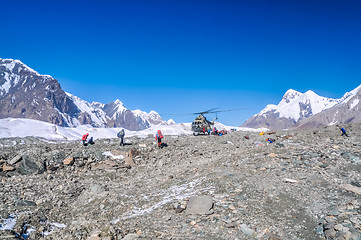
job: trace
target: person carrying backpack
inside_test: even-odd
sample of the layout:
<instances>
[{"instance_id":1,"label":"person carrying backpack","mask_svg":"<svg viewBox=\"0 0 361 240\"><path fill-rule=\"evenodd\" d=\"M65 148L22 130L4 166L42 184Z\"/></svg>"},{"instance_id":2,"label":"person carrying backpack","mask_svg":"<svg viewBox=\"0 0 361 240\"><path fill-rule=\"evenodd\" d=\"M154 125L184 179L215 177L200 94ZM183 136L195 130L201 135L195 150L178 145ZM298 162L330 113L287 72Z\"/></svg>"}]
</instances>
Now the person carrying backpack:
<instances>
[{"instance_id":1,"label":"person carrying backpack","mask_svg":"<svg viewBox=\"0 0 361 240\"><path fill-rule=\"evenodd\" d=\"M119 133L118 131L117 137L120 138L120 146L124 146L124 140L125 132L123 128Z\"/></svg>"},{"instance_id":2,"label":"person carrying backpack","mask_svg":"<svg viewBox=\"0 0 361 240\"><path fill-rule=\"evenodd\" d=\"M345 135L347 138L348 136L345 129L344 128L340 128L340 129L342 132L341 136Z\"/></svg>"},{"instance_id":3,"label":"person carrying backpack","mask_svg":"<svg viewBox=\"0 0 361 240\"><path fill-rule=\"evenodd\" d=\"M156 135L155 138L157 141L159 149L160 148L164 147L163 146L162 142L162 138L164 138L161 132L161 130L158 130Z\"/></svg>"},{"instance_id":4,"label":"person carrying backpack","mask_svg":"<svg viewBox=\"0 0 361 240\"><path fill-rule=\"evenodd\" d=\"M89 133L87 133L83 135L82 138L82 142L84 146L87 146L88 145L87 140L88 135L89 137Z\"/></svg>"}]
</instances>

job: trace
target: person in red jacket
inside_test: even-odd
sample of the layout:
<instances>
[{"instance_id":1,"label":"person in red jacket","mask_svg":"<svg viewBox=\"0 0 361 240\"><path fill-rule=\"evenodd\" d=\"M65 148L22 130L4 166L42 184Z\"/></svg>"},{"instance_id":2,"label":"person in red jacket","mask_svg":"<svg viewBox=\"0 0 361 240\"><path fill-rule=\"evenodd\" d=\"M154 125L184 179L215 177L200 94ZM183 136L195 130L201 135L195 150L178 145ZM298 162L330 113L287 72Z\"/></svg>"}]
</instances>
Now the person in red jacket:
<instances>
[{"instance_id":1,"label":"person in red jacket","mask_svg":"<svg viewBox=\"0 0 361 240\"><path fill-rule=\"evenodd\" d=\"M88 135L89 137L89 133L87 133L83 135L82 138L83 145L86 146L88 145L87 140Z\"/></svg>"},{"instance_id":2,"label":"person in red jacket","mask_svg":"<svg viewBox=\"0 0 361 240\"><path fill-rule=\"evenodd\" d=\"M164 138L161 132L161 130L158 130L156 135L155 138L156 139L158 143L158 147L161 148L163 147L162 140L162 138Z\"/></svg>"}]
</instances>

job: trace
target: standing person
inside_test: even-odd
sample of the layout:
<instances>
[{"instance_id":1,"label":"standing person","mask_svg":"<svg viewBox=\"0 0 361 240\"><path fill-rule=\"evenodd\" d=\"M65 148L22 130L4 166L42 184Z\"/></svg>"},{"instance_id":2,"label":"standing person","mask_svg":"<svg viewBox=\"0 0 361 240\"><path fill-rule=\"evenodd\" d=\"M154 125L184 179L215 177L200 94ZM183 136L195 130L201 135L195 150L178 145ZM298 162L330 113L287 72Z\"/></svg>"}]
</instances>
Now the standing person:
<instances>
[{"instance_id":1,"label":"standing person","mask_svg":"<svg viewBox=\"0 0 361 240\"><path fill-rule=\"evenodd\" d=\"M155 138L156 139L158 143L158 147L161 148L163 147L162 140L163 136L161 132L161 130L158 130L156 135Z\"/></svg>"},{"instance_id":2,"label":"standing person","mask_svg":"<svg viewBox=\"0 0 361 240\"><path fill-rule=\"evenodd\" d=\"M218 131L216 127L213 128L213 133L214 135L218 135Z\"/></svg>"},{"instance_id":3,"label":"standing person","mask_svg":"<svg viewBox=\"0 0 361 240\"><path fill-rule=\"evenodd\" d=\"M124 140L125 132L123 128L119 133L118 131L117 137L120 138L120 146L124 146Z\"/></svg>"},{"instance_id":4,"label":"standing person","mask_svg":"<svg viewBox=\"0 0 361 240\"><path fill-rule=\"evenodd\" d=\"M345 135L347 138L348 136L345 129L340 127L340 129L342 132L341 136Z\"/></svg>"},{"instance_id":5,"label":"standing person","mask_svg":"<svg viewBox=\"0 0 361 240\"><path fill-rule=\"evenodd\" d=\"M84 146L87 146L88 145L87 140L88 135L89 137L89 133L87 133L83 135L82 138L82 142Z\"/></svg>"}]
</instances>

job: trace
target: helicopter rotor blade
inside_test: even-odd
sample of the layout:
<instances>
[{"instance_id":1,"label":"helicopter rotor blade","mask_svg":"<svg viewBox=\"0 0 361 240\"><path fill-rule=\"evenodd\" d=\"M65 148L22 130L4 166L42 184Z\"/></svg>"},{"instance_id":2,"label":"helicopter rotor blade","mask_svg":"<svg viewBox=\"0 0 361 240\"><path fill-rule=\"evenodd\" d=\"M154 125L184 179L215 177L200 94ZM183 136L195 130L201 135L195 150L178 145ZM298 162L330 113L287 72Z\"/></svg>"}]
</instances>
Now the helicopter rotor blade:
<instances>
[{"instance_id":1,"label":"helicopter rotor blade","mask_svg":"<svg viewBox=\"0 0 361 240\"><path fill-rule=\"evenodd\" d=\"M193 114L206 114L210 113L215 110L219 108L213 108L208 110L195 113Z\"/></svg>"},{"instance_id":2,"label":"helicopter rotor blade","mask_svg":"<svg viewBox=\"0 0 361 240\"><path fill-rule=\"evenodd\" d=\"M248 108L237 108L239 109L235 109L221 110L209 112L210 113L226 112L233 111L244 110Z\"/></svg>"},{"instance_id":3,"label":"helicopter rotor blade","mask_svg":"<svg viewBox=\"0 0 361 240\"><path fill-rule=\"evenodd\" d=\"M204 111L193 113L159 113L159 115L164 116L183 116L198 115L209 114L223 112L235 111L249 109L247 108L230 109L224 110L219 110L215 111L216 109L220 109L218 108L213 108L206 111Z\"/></svg>"}]
</instances>

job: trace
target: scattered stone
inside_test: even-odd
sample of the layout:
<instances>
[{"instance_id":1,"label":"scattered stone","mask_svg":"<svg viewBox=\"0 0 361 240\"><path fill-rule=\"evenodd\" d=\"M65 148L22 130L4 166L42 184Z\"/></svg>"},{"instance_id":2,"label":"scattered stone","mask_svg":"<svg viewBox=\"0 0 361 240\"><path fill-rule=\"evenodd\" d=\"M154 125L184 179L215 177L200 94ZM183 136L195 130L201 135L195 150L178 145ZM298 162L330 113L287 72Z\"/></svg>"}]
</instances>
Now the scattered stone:
<instances>
[{"instance_id":1,"label":"scattered stone","mask_svg":"<svg viewBox=\"0 0 361 240\"><path fill-rule=\"evenodd\" d=\"M74 161L74 157L69 157L63 160L64 165L73 165Z\"/></svg>"},{"instance_id":2,"label":"scattered stone","mask_svg":"<svg viewBox=\"0 0 361 240\"><path fill-rule=\"evenodd\" d=\"M18 155L16 156L9 161L8 163L9 165L13 165L20 161L21 159L22 161L22 155Z\"/></svg>"},{"instance_id":3,"label":"scattered stone","mask_svg":"<svg viewBox=\"0 0 361 240\"><path fill-rule=\"evenodd\" d=\"M294 179L284 178L284 182L289 183L298 183L299 181Z\"/></svg>"},{"instance_id":4,"label":"scattered stone","mask_svg":"<svg viewBox=\"0 0 361 240\"><path fill-rule=\"evenodd\" d=\"M342 231L344 227L340 224L338 224L334 226L334 229L337 231Z\"/></svg>"},{"instance_id":5,"label":"scattered stone","mask_svg":"<svg viewBox=\"0 0 361 240\"><path fill-rule=\"evenodd\" d=\"M274 158L278 156L278 154L274 153L269 153L268 156Z\"/></svg>"},{"instance_id":6,"label":"scattered stone","mask_svg":"<svg viewBox=\"0 0 361 240\"><path fill-rule=\"evenodd\" d=\"M250 236L252 236L254 231L249 227L245 224L241 224L240 227L241 231L247 235Z\"/></svg>"},{"instance_id":7,"label":"scattered stone","mask_svg":"<svg viewBox=\"0 0 361 240\"><path fill-rule=\"evenodd\" d=\"M235 228L236 226L237 225L233 222L229 223L226 223L224 226L224 227L229 228Z\"/></svg>"},{"instance_id":8,"label":"scattered stone","mask_svg":"<svg viewBox=\"0 0 361 240\"><path fill-rule=\"evenodd\" d=\"M36 203L32 201L21 199L17 198L15 201L15 206L36 206Z\"/></svg>"},{"instance_id":9,"label":"scattered stone","mask_svg":"<svg viewBox=\"0 0 361 240\"><path fill-rule=\"evenodd\" d=\"M320 234L318 235L324 234L324 230L323 226L319 226L318 228L317 226L316 233L316 234Z\"/></svg>"},{"instance_id":10,"label":"scattered stone","mask_svg":"<svg viewBox=\"0 0 361 240\"><path fill-rule=\"evenodd\" d=\"M326 239L334 239L336 236L336 230L335 232L334 228L331 228L329 229L324 232Z\"/></svg>"},{"instance_id":11,"label":"scattered stone","mask_svg":"<svg viewBox=\"0 0 361 240\"><path fill-rule=\"evenodd\" d=\"M230 210L235 210L237 208L235 206L231 204L231 205L228 206Z\"/></svg>"},{"instance_id":12,"label":"scattered stone","mask_svg":"<svg viewBox=\"0 0 361 240\"><path fill-rule=\"evenodd\" d=\"M93 234L86 239L88 240L102 240L102 238L101 238L99 233L95 233Z\"/></svg>"},{"instance_id":13,"label":"scattered stone","mask_svg":"<svg viewBox=\"0 0 361 240\"><path fill-rule=\"evenodd\" d=\"M339 211L335 210L331 210L328 214L330 216L338 216L339 215Z\"/></svg>"},{"instance_id":14,"label":"scattered stone","mask_svg":"<svg viewBox=\"0 0 361 240\"><path fill-rule=\"evenodd\" d=\"M175 209L176 214L177 213L180 213L184 211L185 209L180 206L182 205L178 205Z\"/></svg>"},{"instance_id":15,"label":"scattered stone","mask_svg":"<svg viewBox=\"0 0 361 240\"><path fill-rule=\"evenodd\" d=\"M359 187L354 186L349 184L343 184L341 185L340 186L340 187L348 191L353 192L357 194L361 194L361 188Z\"/></svg>"},{"instance_id":16,"label":"scattered stone","mask_svg":"<svg viewBox=\"0 0 361 240\"><path fill-rule=\"evenodd\" d=\"M2 171L6 172L9 171L14 171L16 168L10 165L4 164L2 167Z\"/></svg>"},{"instance_id":17,"label":"scattered stone","mask_svg":"<svg viewBox=\"0 0 361 240\"><path fill-rule=\"evenodd\" d=\"M122 240L130 240L139 239L140 237L140 235L136 234L130 234L126 235L123 239L122 237Z\"/></svg>"}]
</instances>

